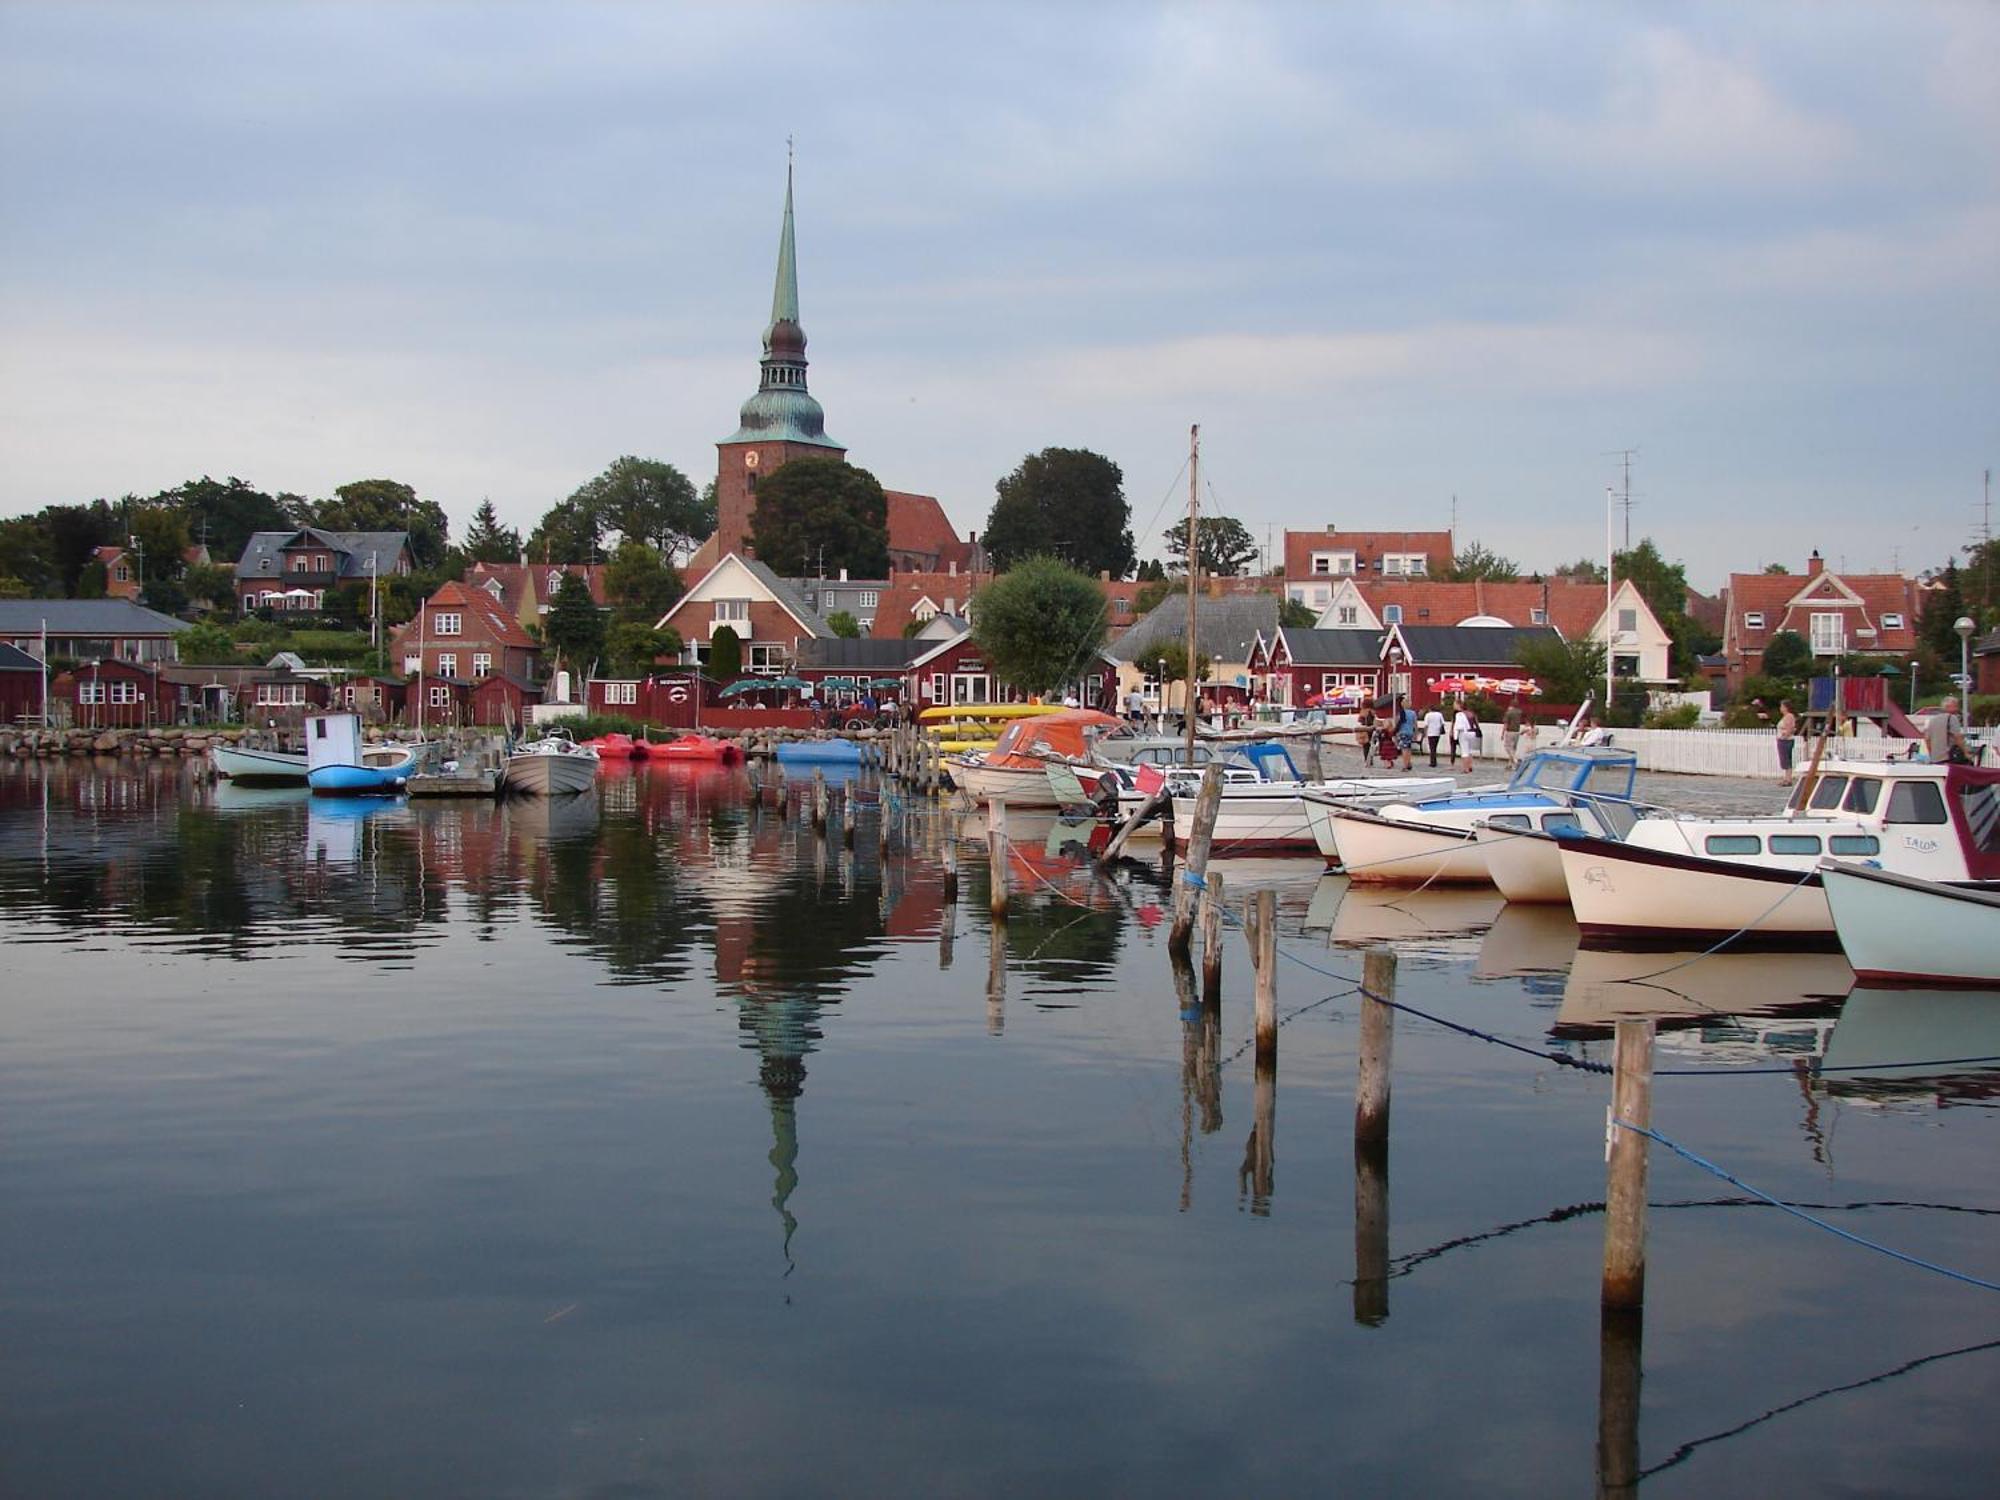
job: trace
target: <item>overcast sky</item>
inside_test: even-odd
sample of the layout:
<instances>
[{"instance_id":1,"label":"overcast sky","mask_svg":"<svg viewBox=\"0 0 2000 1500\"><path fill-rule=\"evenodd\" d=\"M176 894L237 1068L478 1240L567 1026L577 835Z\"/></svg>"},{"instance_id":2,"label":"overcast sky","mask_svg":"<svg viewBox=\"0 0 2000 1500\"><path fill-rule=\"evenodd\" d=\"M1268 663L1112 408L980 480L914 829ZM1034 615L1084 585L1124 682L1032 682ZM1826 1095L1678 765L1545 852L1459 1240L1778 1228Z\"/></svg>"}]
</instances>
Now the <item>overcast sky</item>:
<instances>
[{"instance_id":1,"label":"overcast sky","mask_svg":"<svg viewBox=\"0 0 2000 1500\"><path fill-rule=\"evenodd\" d=\"M790 136L795 136L802 315L828 431L888 486L938 494L962 531L982 526L997 478L1044 445L1089 446L1122 465L1143 553L1157 551L1160 507L1184 505L1188 424L1202 424L1207 499L1254 528L1446 526L1538 568L1603 551L1603 488L1623 481L1612 450L1636 446L1634 523L1703 583L1814 548L1854 569L1939 564L1980 524L1981 471L2000 456L2000 5L1520 5L271 5L0 5L0 513L160 489L205 473L318 496L362 476L404 479L463 522L483 496L521 526L622 453L669 460L703 483L758 374Z\"/></svg>"}]
</instances>

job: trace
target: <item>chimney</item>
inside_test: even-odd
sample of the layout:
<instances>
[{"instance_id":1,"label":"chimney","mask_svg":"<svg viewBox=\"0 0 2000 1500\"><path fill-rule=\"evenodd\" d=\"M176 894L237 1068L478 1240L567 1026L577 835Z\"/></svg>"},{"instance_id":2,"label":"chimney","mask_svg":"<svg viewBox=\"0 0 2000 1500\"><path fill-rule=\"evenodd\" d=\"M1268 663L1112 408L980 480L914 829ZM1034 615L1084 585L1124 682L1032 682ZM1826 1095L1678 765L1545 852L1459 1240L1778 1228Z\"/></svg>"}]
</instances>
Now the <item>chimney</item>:
<instances>
[{"instance_id":1,"label":"chimney","mask_svg":"<svg viewBox=\"0 0 2000 1500\"><path fill-rule=\"evenodd\" d=\"M1824 563L1820 553L1815 549L1807 561L1807 577L1817 577L1823 572Z\"/></svg>"},{"instance_id":2,"label":"chimney","mask_svg":"<svg viewBox=\"0 0 2000 1500\"><path fill-rule=\"evenodd\" d=\"M1100 582L1106 582L1110 581L1110 575L1108 570L1100 570Z\"/></svg>"},{"instance_id":3,"label":"chimney","mask_svg":"<svg viewBox=\"0 0 2000 1500\"><path fill-rule=\"evenodd\" d=\"M843 567L839 569L838 581L845 583L849 580L849 571L847 567Z\"/></svg>"},{"instance_id":4,"label":"chimney","mask_svg":"<svg viewBox=\"0 0 2000 1500\"><path fill-rule=\"evenodd\" d=\"M948 576L956 578L957 574L957 564L955 559L951 559L948 565Z\"/></svg>"}]
</instances>

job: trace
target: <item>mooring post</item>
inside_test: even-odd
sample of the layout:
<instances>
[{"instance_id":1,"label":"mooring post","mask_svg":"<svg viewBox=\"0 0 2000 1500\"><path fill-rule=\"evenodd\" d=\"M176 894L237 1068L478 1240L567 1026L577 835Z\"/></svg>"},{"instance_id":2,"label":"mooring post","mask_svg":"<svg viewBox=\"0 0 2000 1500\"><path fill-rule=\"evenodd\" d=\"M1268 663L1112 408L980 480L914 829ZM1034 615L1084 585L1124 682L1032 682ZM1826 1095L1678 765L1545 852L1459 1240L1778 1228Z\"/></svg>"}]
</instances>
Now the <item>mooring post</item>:
<instances>
[{"instance_id":1,"label":"mooring post","mask_svg":"<svg viewBox=\"0 0 2000 1500\"><path fill-rule=\"evenodd\" d=\"M1275 1066L1277 1042L1276 997L1277 986L1276 893L1267 889L1258 892L1256 898L1256 929L1254 942L1255 970L1255 1052L1260 1068L1267 1062Z\"/></svg>"},{"instance_id":2,"label":"mooring post","mask_svg":"<svg viewBox=\"0 0 2000 1500\"><path fill-rule=\"evenodd\" d=\"M1597 1447L1597 1493L1601 1500L1638 1500L1640 1465L1639 1427L1641 1406L1643 1313L1637 1309L1604 1307L1601 1311L1600 1346L1600 1376Z\"/></svg>"},{"instance_id":3,"label":"mooring post","mask_svg":"<svg viewBox=\"0 0 2000 1500\"><path fill-rule=\"evenodd\" d=\"M997 798L988 801L988 834L990 913L995 925L1004 924L1007 918L1008 896L1005 803Z\"/></svg>"},{"instance_id":4,"label":"mooring post","mask_svg":"<svg viewBox=\"0 0 2000 1500\"><path fill-rule=\"evenodd\" d=\"M822 769L814 767L812 778L812 807L811 820L814 831L824 833L828 820L828 789Z\"/></svg>"},{"instance_id":5,"label":"mooring post","mask_svg":"<svg viewBox=\"0 0 2000 1500\"><path fill-rule=\"evenodd\" d=\"M1304 771L1307 780L1317 782L1324 779L1321 734L1316 731L1308 736L1306 747L1306 764Z\"/></svg>"},{"instance_id":6,"label":"mooring post","mask_svg":"<svg viewBox=\"0 0 2000 1500\"><path fill-rule=\"evenodd\" d=\"M841 819L843 843L849 849L854 848L856 829L855 794L856 787L854 781L850 780L843 789Z\"/></svg>"},{"instance_id":7,"label":"mooring post","mask_svg":"<svg viewBox=\"0 0 2000 1500\"><path fill-rule=\"evenodd\" d=\"M1359 1034L1359 1054L1354 1126L1355 1142L1386 1142L1389 1135L1394 1025L1393 999L1396 984L1397 954L1387 946L1372 947L1364 956Z\"/></svg>"},{"instance_id":8,"label":"mooring post","mask_svg":"<svg viewBox=\"0 0 2000 1500\"><path fill-rule=\"evenodd\" d=\"M1004 1029L1004 1011L1006 983L1007 930L1004 921L993 923L989 931L989 970L987 990L987 1028L990 1035L1000 1035Z\"/></svg>"},{"instance_id":9,"label":"mooring post","mask_svg":"<svg viewBox=\"0 0 2000 1500\"><path fill-rule=\"evenodd\" d=\"M1202 985L1204 1006L1214 1007L1220 1004L1223 951L1221 924L1226 900L1223 875L1218 872L1206 875L1199 902L1199 921L1202 949Z\"/></svg>"},{"instance_id":10,"label":"mooring post","mask_svg":"<svg viewBox=\"0 0 2000 1500\"><path fill-rule=\"evenodd\" d=\"M1654 1022L1647 1020L1620 1020L1615 1027L1613 1100L1607 1125L1608 1169L1602 1303L1607 1308L1634 1310L1644 1307L1647 1158L1648 1139L1624 1124L1649 1129Z\"/></svg>"},{"instance_id":11,"label":"mooring post","mask_svg":"<svg viewBox=\"0 0 2000 1500\"><path fill-rule=\"evenodd\" d=\"M1170 954L1183 959L1189 954L1195 918L1194 892L1202 886L1212 841L1214 824L1219 811L1222 788L1222 770L1219 764L1212 763L1204 770L1194 813L1194 821L1184 871L1175 886L1174 915L1168 942Z\"/></svg>"},{"instance_id":12,"label":"mooring post","mask_svg":"<svg viewBox=\"0 0 2000 1500\"><path fill-rule=\"evenodd\" d=\"M958 841L955 828L946 828L941 852L942 872L942 901L948 906L955 905L958 897L958 866L959 858Z\"/></svg>"},{"instance_id":13,"label":"mooring post","mask_svg":"<svg viewBox=\"0 0 2000 1500\"><path fill-rule=\"evenodd\" d=\"M1360 1325L1374 1327L1386 1321L1389 1315L1389 1181L1387 1140L1357 1140L1354 1146L1354 1200L1355 1276L1352 1291L1353 1318Z\"/></svg>"}]
</instances>

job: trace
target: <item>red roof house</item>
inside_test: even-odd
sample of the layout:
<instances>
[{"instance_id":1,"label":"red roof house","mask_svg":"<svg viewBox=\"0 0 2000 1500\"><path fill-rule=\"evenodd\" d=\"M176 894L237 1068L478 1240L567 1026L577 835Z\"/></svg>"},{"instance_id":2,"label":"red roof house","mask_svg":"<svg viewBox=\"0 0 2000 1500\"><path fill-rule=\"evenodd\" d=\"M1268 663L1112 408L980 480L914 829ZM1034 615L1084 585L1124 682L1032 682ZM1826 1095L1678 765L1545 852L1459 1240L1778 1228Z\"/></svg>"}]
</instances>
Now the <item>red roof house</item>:
<instances>
[{"instance_id":1,"label":"red roof house","mask_svg":"<svg viewBox=\"0 0 2000 1500\"><path fill-rule=\"evenodd\" d=\"M417 616L399 628L391 639L390 656L406 675L474 683L498 673L529 682L539 678L541 646L525 632L519 620L486 590L457 581L444 583L420 608Z\"/></svg>"},{"instance_id":2,"label":"red roof house","mask_svg":"<svg viewBox=\"0 0 2000 1500\"><path fill-rule=\"evenodd\" d=\"M1897 662L1916 655L1921 598L1917 584L1900 574L1850 574L1828 571L1816 551L1808 560L1806 575L1756 573L1731 575L1724 591L1723 653L1731 686L1762 672L1764 654L1774 636L1789 630L1804 639L1816 659L1852 654L1878 656Z\"/></svg>"}]
</instances>

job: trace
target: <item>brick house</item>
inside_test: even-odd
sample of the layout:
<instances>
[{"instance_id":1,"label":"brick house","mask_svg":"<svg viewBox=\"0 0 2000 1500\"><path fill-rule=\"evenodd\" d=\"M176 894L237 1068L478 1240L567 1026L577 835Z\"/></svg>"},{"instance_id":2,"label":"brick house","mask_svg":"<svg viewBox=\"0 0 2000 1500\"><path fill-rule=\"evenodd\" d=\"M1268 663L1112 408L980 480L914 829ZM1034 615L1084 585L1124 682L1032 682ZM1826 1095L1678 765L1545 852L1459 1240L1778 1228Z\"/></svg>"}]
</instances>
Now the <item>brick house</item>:
<instances>
[{"instance_id":1,"label":"brick house","mask_svg":"<svg viewBox=\"0 0 2000 1500\"><path fill-rule=\"evenodd\" d=\"M443 584L419 609L417 616L397 629L390 641L390 657L406 675L474 683L499 673L532 683L540 678L540 645L526 633L518 619L485 591L455 580Z\"/></svg>"},{"instance_id":2,"label":"brick house","mask_svg":"<svg viewBox=\"0 0 2000 1500\"><path fill-rule=\"evenodd\" d=\"M337 586L409 574L415 567L406 532L335 532L309 527L291 531L253 532L234 570L240 609L246 613L259 608L313 612L323 609L326 593Z\"/></svg>"},{"instance_id":3,"label":"brick house","mask_svg":"<svg viewBox=\"0 0 2000 1500\"><path fill-rule=\"evenodd\" d=\"M657 623L659 628L675 630L683 643L683 662L691 666L708 662L715 632L726 625L735 632L742 646L742 666L747 673L782 675L797 657L803 642L833 634L825 619L803 599L794 586L754 559L732 551L709 569Z\"/></svg>"},{"instance_id":4,"label":"brick house","mask_svg":"<svg viewBox=\"0 0 2000 1500\"><path fill-rule=\"evenodd\" d=\"M1789 630L1802 638L1815 658L1835 658L1845 655L1875 656L1900 665L1915 657L1919 649L1918 625L1922 602L1918 584L1900 574L1848 574L1827 570L1817 550L1808 558L1806 574L1732 574L1724 590L1723 653L1730 687L1739 687L1746 677L1762 673L1764 653L1775 636Z\"/></svg>"},{"instance_id":5,"label":"brick house","mask_svg":"<svg viewBox=\"0 0 2000 1500\"><path fill-rule=\"evenodd\" d=\"M463 582L486 593L525 628L541 627L566 576L579 577L589 589L593 603L601 609L611 608L604 582L609 565L573 563L529 563L524 559L516 563L473 562L468 568Z\"/></svg>"},{"instance_id":6,"label":"brick house","mask_svg":"<svg viewBox=\"0 0 2000 1500\"><path fill-rule=\"evenodd\" d=\"M1308 629L1281 626L1271 635L1257 637L1248 664L1252 696L1282 707L1304 708L1322 695L1349 692L1369 700L1379 696L1383 689L1382 631L1362 628Z\"/></svg>"},{"instance_id":7,"label":"brick house","mask_svg":"<svg viewBox=\"0 0 2000 1500\"><path fill-rule=\"evenodd\" d=\"M1333 585L1343 578L1422 578L1451 565L1455 556L1451 531L1350 531L1334 530L1285 532L1283 582L1285 597L1319 612L1331 604Z\"/></svg>"}]
</instances>

